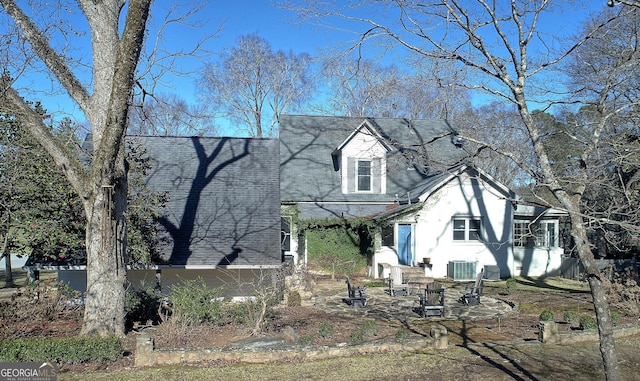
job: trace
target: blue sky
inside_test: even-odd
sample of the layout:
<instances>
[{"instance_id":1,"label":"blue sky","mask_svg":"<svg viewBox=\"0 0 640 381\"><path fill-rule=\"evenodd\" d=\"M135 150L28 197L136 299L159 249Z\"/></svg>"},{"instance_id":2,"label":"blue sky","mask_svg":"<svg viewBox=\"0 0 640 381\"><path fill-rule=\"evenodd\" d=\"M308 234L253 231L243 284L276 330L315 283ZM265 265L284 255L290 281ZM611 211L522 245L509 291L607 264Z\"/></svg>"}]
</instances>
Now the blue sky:
<instances>
[{"instance_id":1,"label":"blue sky","mask_svg":"<svg viewBox=\"0 0 640 381\"><path fill-rule=\"evenodd\" d=\"M330 46L335 46L346 40L352 39L356 36L346 31L331 30L307 23L303 24L297 23L295 12L276 8L270 0L211 0L197 16L200 22L206 22L205 26L199 29L179 27L170 30L165 42L169 48L189 46L206 34L214 31L219 27L223 28L207 43L206 49L213 53L207 59L216 60L216 54L226 48L232 48L239 36L255 33L269 41L275 50L291 50L297 53L305 52L315 55L318 50ZM196 76L192 75L185 78L165 78L166 92L174 92L189 102L195 102L197 98ZM63 110L67 113L79 116L76 108L64 97L48 97L42 100L46 107L55 115L66 115L56 113L57 110ZM570 20L563 16L549 19L547 27L557 30L570 30L580 21L577 12ZM186 58L181 60L184 70L196 70L203 65L201 61ZM153 13L159 17L163 14L162 8L174 3L174 0L156 0ZM585 2L579 2L581 10L586 6L593 9L606 5L606 0L589 0ZM83 46L79 44L78 49L82 54L89 54L88 49L82 53ZM32 76L31 81L39 81Z\"/></svg>"}]
</instances>

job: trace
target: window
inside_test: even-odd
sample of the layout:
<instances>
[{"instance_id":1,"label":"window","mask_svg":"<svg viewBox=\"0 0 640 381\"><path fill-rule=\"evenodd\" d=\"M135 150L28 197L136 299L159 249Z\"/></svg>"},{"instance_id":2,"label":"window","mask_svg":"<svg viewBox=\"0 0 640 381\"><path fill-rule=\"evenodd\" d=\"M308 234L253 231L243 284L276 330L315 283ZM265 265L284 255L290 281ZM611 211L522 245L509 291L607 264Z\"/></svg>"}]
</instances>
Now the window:
<instances>
[{"instance_id":1,"label":"window","mask_svg":"<svg viewBox=\"0 0 640 381\"><path fill-rule=\"evenodd\" d=\"M386 173L385 162L383 158L373 157L346 157L346 164L342 169L341 178L342 182L341 189L343 194L359 193L382 194L386 193Z\"/></svg>"},{"instance_id":2,"label":"window","mask_svg":"<svg viewBox=\"0 0 640 381\"><path fill-rule=\"evenodd\" d=\"M556 223L544 221L540 223L537 231L536 238L536 246L547 247L557 247L556 230Z\"/></svg>"},{"instance_id":3,"label":"window","mask_svg":"<svg viewBox=\"0 0 640 381\"><path fill-rule=\"evenodd\" d=\"M479 218L453 218L453 241L478 241L482 238L481 219Z\"/></svg>"},{"instance_id":4,"label":"window","mask_svg":"<svg viewBox=\"0 0 640 381\"><path fill-rule=\"evenodd\" d=\"M291 217L287 216L281 216L281 250L287 252L291 250Z\"/></svg>"},{"instance_id":5,"label":"window","mask_svg":"<svg viewBox=\"0 0 640 381\"><path fill-rule=\"evenodd\" d=\"M381 231L382 245L383 246L393 247L395 245L394 238L394 225L386 225L384 226L383 226Z\"/></svg>"},{"instance_id":6,"label":"window","mask_svg":"<svg viewBox=\"0 0 640 381\"><path fill-rule=\"evenodd\" d=\"M357 163L357 177L356 181L357 187L357 191L371 191L372 187L371 184L372 180L371 169L371 161L365 160L358 160Z\"/></svg>"},{"instance_id":7,"label":"window","mask_svg":"<svg viewBox=\"0 0 640 381\"><path fill-rule=\"evenodd\" d=\"M526 222L516 221L514 224L514 247L520 247L533 246L532 240L532 236L529 230L530 228L529 226L530 224Z\"/></svg>"},{"instance_id":8,"label":"window","mask_svg":"<svg viewBox=\"0 0 640 381\"><path fill-rule=\"evenodd\" d=\"M515 221L514 226L514 247L557 247L557 221L543 221L539 222L521 221Z\"/></svg>"}]
</instances>

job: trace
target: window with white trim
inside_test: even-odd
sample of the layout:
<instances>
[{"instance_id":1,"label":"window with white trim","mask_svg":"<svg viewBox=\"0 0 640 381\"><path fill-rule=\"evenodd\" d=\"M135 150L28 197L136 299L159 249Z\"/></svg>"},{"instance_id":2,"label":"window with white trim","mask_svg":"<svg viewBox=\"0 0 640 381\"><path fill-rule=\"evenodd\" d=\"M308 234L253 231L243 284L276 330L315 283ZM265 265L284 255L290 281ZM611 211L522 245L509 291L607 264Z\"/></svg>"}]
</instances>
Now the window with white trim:
<instances>
[{"instance_id":1,"label":"window with white trim","mask_svg":"<svg viewBox=\"0 0 640 381\"><path fill-rule=\"evenodd\" d=\"M536 222L517 220L514 223L514 247L557 247L558 245L557 221L542 221Z\"/></svg>"},{"instance_id":2,"label":"window with white trim","mask_svg":"<svg viewBox=\"0 0 640 381\"><path fill-rule=\"evenodd\" d=\"M482 239L482 229L481 218L475 217L456 217L452 219L453 235L453 241L478 241Z\"/></svg>"},{"instance_id":3,"label":"window with white trim","mask_svg":"<svg viewBox=\"0 0 640 381\"><path fill-rule=\"evenodd\" d=\"M372 189L372 183L371 160L358 160L357 163L356 177L357 175L356 181L357 191L362 192L370 192Z\"/></svg>"},{"instance_id":4,"label":"window with white trim","mask_svg":"<svg viewBox=\"0 0 640 381\"><path fill-rule=\"evenodd\" d=\"M292 218L289 216L281 216L281 250L288 252L291 250L291 230Z\"/></svg>"}]
</instances>

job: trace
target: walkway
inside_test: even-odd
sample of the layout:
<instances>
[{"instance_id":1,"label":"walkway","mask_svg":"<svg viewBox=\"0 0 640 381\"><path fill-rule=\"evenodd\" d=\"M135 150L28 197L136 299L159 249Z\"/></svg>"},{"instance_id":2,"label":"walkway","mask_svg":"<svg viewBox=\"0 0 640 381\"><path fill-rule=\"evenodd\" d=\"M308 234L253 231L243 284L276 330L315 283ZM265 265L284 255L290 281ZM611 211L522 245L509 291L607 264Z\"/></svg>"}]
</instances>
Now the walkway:
<instances>
[{"instance_id":1,"label":"walkway","mask_svg":"<svg viewBox=\"0 0 640 381\"><path fill-rule=\"evenodd\" d=\"M344 300L347 296L346 285L339 281L340 287L333 285L318 285L314 299L314 303L316 307L330 311L368 317L375 319L391 319L404 321L410 319L420 318L416 309L419 305L419 299L417 295L401 296L392 297L386 293L384 287L375 287L367 288L368 304L367 308L351 308ZM461 295L461 291L457 289L445 289L445 318L432 317L428 319L436 320L440 319L449 320L466 320L503 315L512 311L513 307L505 302L486 296L481 297L481 304L476 306L466 306L458 301Z\"/></svg>"}]
</instances>

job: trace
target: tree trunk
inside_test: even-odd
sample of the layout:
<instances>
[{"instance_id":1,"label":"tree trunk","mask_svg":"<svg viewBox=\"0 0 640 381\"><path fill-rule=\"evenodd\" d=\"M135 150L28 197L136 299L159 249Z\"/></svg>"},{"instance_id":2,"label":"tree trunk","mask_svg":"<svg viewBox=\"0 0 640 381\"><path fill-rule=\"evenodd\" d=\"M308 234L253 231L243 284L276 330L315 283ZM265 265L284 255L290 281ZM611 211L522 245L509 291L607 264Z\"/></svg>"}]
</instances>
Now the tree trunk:
<instances>
[{"instance_id":1,"label":"tree trunk","mask_svg":"<svg viewBox=\"0 0 640 381\"><path fill-rule=\"evenodd\" d=\"M546 181L549 188L568 212L571 224L571 234L575 242L580 261L585 269L585 274L591 290L599 333L600 350L607 381L620 381L620 376L615 349L615 344L609 306L606 298L606 294L600 272L596 264L588 239L584 218L580 208L580 201L588 184L588 176L584 168L575 176L583 178L578 187L575 183L570 194L561 184L553 169L545 146L540 138L540 131L528 110L523 90L518 91L514 91L514 96L517 100L520 114L527 127L537 157Z\"/></svg>"},{"instance_id":2,"label":"tree trunk","mask_svg":"<svg viewBox=\"0 0 640 381\"><path fill-rule=\"evenodd\" d=\"M87 258L87 288L86 292L84 318L81 334L104 336L113 335L124 336L124 312L126 269L126 225L125 220L126 200L126 174L122 174L116 185L104 185L96 190L96 195L86 208L87 218L86 244Z\"/></svg>"},{"instance_id":3,"label":"tree trunk","mask_svg":"<svg viewBox=\"0 0 640 381\"><path fill-rule=\"evenodd\" d=\"M9 238L10 232L8 231L4 236L2 252L0 259L5 258L5 288L10 288L14 287L13 277L12 270L11 258L9 246Z\"/></svg>"},{"instance_id":4,"label":"tree trunk","mask_svg":"<svg viewBox=\"0 0 640 381\"><path fill-rule=\"evenodd\" d=\"M591 290L599 334L599 346L603 362L606 380L609 381L617 381L621 379L618 364L613 333L613 326L608 302L606 298L606 290L604 286L602 276L597 266L587 238L586 229L580 214L575 214L575 209L570 209L570 214L572 222L571 234L575 241L580 260L585 269L585 275Z\"/></svg>"}]
</instances>

